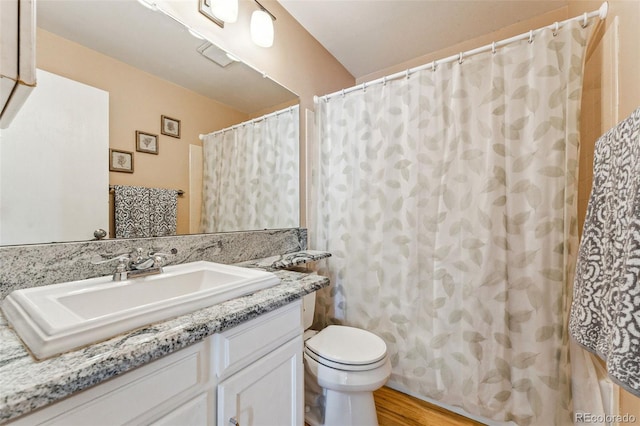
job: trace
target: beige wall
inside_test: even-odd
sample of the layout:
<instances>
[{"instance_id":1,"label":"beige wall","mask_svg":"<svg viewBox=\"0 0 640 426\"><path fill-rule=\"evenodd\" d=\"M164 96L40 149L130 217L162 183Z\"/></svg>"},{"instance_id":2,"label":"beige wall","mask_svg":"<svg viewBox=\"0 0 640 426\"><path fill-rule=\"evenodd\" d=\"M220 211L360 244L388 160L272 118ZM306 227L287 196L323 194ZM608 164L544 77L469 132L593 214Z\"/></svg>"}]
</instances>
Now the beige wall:
<instances>
[{"instance_id":1,"label":"beige wall","mask_svg":"<svg viewBox=\"0 0 640 426\"><path fill-rule=\"evenodd\" d=\"M38 28L37 39L37 62L39 68L109 92L110 148L134 152L134 174L110 172L110 184L133 185L182 189L187 193L178 200L178 234L189 233L190 202L189 169L189 145L201 145L198 135L229 126L247 119L247 115L215 101L126 64L45 31ZM136 130L159 135L159 155L136 152L135 135ZM174 138L160 134L160 118L162 114L181 120L181 139Z\"/></svg>"},{"instance_id":2,"label":"beige wall","mask_svg":"<svg viewBox=\"0 0 640 426\"><path fill-rule=\"evenodd\" d=\"M592 181L592 169L594 144L598 137L640 106L640 49L637 44L640 39L640 0L609 0L609 13L605 22L597 32L590 48L585 69L585 88L583 96L581 133L580 188L579 201L581 218L583 221ZM640 420L640 399L620 388L620 414L631 414ZM601 3L596 1L572 0L569 4L569 15L575 16L598 8Z\"/></svg>"}]
</instances>

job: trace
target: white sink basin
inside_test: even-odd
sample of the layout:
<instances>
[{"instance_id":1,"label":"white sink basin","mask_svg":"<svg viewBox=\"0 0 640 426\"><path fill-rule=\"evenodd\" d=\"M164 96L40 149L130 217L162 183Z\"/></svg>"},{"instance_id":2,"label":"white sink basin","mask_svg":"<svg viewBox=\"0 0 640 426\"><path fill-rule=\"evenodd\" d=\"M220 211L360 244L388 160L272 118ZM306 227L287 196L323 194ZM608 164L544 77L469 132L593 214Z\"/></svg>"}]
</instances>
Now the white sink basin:
<instances>
[{"instance_id":1,"label":"white sink basin","mask_svg":"<svg viewBox=\"0 0 640 426\"><path fill-rule=\"evenodd\" d=\"M1 308L10 323L36 358L41 359L90 344L154 322L165 320L279 284L280 280L273 273L203 261L184 264L165 267L163 273L124 281L113 281L111 276L102 277L14 291L3 300Z\"/></svg>"}]
</instances>

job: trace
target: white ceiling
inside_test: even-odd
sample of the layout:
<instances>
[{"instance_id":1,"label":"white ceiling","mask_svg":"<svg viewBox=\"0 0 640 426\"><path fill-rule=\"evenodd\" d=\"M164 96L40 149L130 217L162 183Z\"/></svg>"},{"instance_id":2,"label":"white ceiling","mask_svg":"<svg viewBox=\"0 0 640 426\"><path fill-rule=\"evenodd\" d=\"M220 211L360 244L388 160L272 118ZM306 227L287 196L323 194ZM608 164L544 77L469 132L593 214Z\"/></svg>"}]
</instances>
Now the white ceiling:
<instances>
[{"instance_id":1,"label":"white ceiling","mask_svg":"<svg viewBox=\"0 0 640 426\"><path fill-rule=\"evenodd\" d=\"M287 11L341 63L356 79L406 61L500 29L515 23L565 6L568 2L563 0L366 0L278 0Z\"/></svg>"}]
</instances>

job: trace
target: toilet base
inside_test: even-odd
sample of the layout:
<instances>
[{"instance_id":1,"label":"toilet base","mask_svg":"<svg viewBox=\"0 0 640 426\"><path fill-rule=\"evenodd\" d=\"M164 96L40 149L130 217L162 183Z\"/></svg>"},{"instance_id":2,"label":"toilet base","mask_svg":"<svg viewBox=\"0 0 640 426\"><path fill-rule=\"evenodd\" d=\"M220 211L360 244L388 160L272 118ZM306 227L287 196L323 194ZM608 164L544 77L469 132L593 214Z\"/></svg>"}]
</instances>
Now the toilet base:
<instances>
[{"instance_id":1,"label":"toilet base","mask_svg":"<svg viewBox=\"0 0 640 426\"><path fill-rule=\"evenodd\" d=\"M372 392L343 392L326 389L324 389L320 401L322 401L322 407L313 407L316 409L306 409L305 418L305 422L312 426L378 426L377 416L375 406L374 398ZM324 413L324 419L321 418Z\"/></svg>"},{"instance_id":2,"label":"toilet base","mask_svg":"<svg viewBox=\"0 0 640 426\"><path fill-rule=\"evenodd\" d=\"M341 392L326 389L325 392L325 425L331 425L354 426L378 426L377 418L373 394L372 392Z\"/></svg>"}]
</instances>

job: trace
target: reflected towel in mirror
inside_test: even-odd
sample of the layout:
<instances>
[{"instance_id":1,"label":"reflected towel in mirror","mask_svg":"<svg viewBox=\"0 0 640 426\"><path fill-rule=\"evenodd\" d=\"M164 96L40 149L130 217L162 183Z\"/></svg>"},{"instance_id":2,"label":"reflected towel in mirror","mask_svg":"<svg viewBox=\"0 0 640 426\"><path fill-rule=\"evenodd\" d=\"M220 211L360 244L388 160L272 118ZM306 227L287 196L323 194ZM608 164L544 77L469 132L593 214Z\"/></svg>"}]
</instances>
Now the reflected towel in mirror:
<instances>
[{"instance_id":1,"label":"reflected towel in mirror","mask_svg":"<svg viewBox=\"0 0 640 426\"><path fill-rule=\"evenodd\" d=\"M178 191L173 189L151 188L135 186L128 186L114 185L115 234L115 238L149 237L175 235L177 224L177 201Z\"/></svg>"}]
</instances>

